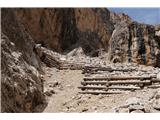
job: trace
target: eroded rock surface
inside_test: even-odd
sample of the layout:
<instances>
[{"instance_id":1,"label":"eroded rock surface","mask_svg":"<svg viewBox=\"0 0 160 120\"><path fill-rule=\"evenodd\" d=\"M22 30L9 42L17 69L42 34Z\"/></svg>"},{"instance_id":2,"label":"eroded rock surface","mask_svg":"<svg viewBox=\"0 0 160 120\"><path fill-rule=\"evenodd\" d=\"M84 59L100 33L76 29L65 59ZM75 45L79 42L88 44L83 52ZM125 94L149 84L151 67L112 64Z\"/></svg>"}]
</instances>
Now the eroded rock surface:
<instances>
[{"instance_id":1,"label":"eroded rock surface","mask_svg":"<svg viewBox=\"0 0 160 120\"><path fill-rule=\"evenodd\" d=\"M127 62L131 62L135 63L140 64L155 66L159 67L160 63L159 58L160 48L159 50L160 43L159 45L160 37L158 33L159 30L157 26L149 25L145 24L141 24L133 21L133 22L127 17L121 17L123 18L117 20L117 18L115 18L111 13L112 19L115 19L115 28L112 34L109 45L110 45L109 53L110 57L109 60L113 62L120 62L118 63Z\"/></svg>"},{"instance_id":2,"label":"eroded rock surface","mask_svg":"<svg viewBox=\"0 0 160 120\"><path fill-rule=\"evenodd\" d=\"M41 43L45 46L50 48L58 52L61 52L72 49L79 46L83 46L82 47L86 53L88 53L102 47L106 49L107 50L109 40L113 30L113 25L111 21L110 20L110 14L108 10L106 9L70 9L64 8L66 9L60 8L62 9L14 9L14 13L15 12L17 17L21 23L23 23L25 27L29 30L32 36L37 43Z\"/></svg>"},{"instance_id":3,"label":"eroded rock surface","mask_svg":"<svg viewBox=\"0 0 160 120\"><path fill-rule=\"evenodd\" d=\"M14 13L15 12L18 19L30 32L36 43L42 43L46 47L48 47L55 51L60 52L68 52L80 46L84 51L85 54L91 56L98 56L97 49L104 49L108 54L108 60L112 62L132 62L140 64L150 65L159 67L160 63L160 45L159 26L157 26L142 24L133 21L129 16L122 13L118 14L111 12L106 9L81 9L75 8L77 9L14 9Z\"/></svg>"},{"instance_id":4,"label":"eroded rock surface","mask_svg":"<svg viewBox=\"0 0 160 120\"><path fill-rule=\"evenodd\" d=\"M42 74L42 72L40 62L40 60L33 50L34 43L32 39L23 26L19 23L17 21L12 10L10 10L5 9L2 13L2 33L1 40L2 56L1 67L1 71L2 75L1 80L2 104L1 102L2 108L2 112L33 112L35 107L40 104L43 104L45 100L43 93L43 85L42 80L40 77L40 70Z\"/></svg>"},{"instance_id":5,"label":"eroded rock surface","mask_svg":"<svg viewBox=\"0 0 160 120\"><path fill-rule=\"evenodd\" d=\"M160 102L159 93L159 89L153 91L149 90L148 89L149 93L148 95L148 93L143 95L144 96L140 95L136 95L136 97L132 97L126 100L123 104L118 107L114 108L115 112L120 112L135 113L151 113L160 112ZM124 110L125 108L125 112Z\"/></svg>"}]
</instances>

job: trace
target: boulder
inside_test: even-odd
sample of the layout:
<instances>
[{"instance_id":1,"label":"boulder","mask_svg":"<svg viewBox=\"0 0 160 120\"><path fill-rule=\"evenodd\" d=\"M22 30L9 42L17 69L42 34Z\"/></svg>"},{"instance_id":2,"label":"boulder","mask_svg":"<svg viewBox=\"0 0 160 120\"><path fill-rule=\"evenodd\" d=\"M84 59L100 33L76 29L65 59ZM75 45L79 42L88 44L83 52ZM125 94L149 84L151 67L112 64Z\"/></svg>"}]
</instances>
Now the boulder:
<instances>
[{"instance_id":1,"label":"boulder","mask_svg":"<svg viewBox=\"0 0 160 120\"><path fill-rule=\"evenodd\" d=\"M157 74L157 79L160 80L160 72L158 73Z\"/></svg>"}]
</instances>

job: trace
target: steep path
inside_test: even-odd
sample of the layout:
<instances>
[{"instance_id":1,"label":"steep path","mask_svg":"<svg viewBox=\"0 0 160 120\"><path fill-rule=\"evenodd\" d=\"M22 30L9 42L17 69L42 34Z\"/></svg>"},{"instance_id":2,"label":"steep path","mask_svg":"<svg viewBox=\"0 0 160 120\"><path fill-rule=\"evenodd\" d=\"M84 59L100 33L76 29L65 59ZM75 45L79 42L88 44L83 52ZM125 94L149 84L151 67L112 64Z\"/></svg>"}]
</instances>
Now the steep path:
<instances>
[{"instance_id":1,"label":"steep path","mask_svg":"<svg viewBox=\"0 0 160 120\"><path fill-rule=\"evenodd\" d=\"M119 112L127 112L129 108L124 107L129 104L133 104L137 103L141 105L141 103L145 103L145 105L139 106L145 109L145 112L160 112L152 108L149 103L149 102L154 103L155 94L160 90L158 89L148 89L138 90L134 92L130 92L122 94L104 95L93 95L87 94L83 95L78 93L79 89L77 88L80 84L83 78L83 74L81 74L81 71L77 70L60 70L60 71L54 68L45 68L43 69L47 72L46 73L44 77L45 80L44 85L44 91L47 91L46 94L48 100L48 104L43 111L45 113L49 113L70 112L79 112L77 113L84 112L117 112L116 109L119 109L119 105L125 108L119 110L121 111ZM160 105L155 105L158 106Z\"/></svg>"},{"instance_id":2,"label":"steep path","mask_svg":"<svg viewBox=\"0 0 160 120\"><path fill-rule=\"evenodd\" d=\"M82 80L83 76L81 73L81 71L72 71L66 70L58 71L53 68L48 68L46 69L47 73L45 76L45 79L48 81L45 81L45 89L52 89L50 86L56 86L53 88L54 92L55 90L55 94L51 95L53 96L48 98L49 102L48 105L44 111L45 112L67 112L64 108L64 104L73 98L78 92L78 88L77 88Z\"/></svg>"}]
</instances>

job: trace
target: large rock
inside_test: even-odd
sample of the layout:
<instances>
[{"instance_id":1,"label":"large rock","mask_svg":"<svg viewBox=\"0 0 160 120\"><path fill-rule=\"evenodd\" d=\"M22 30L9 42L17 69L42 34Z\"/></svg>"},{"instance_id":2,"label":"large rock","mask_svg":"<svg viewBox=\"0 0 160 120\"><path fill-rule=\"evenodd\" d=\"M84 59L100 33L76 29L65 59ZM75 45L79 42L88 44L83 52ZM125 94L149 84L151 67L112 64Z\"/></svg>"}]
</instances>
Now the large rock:
<instances>
[{"instance_id":1,"label":"large rock","mask_svg":"<svg viewBox=\"0 0 160 120\"><path fill-rule=\"evenodd\" d=\"M160 110L160 99L156 99L153 103L153 108L157 110Z\"/></svg>"},{"instance_id":2,"label":"large rock","mask_svg":"<svg viewBox=\"0 0 160 120\"><path fill-rule=\"evenodd\" d=\"M160 80L160 71L157 75L157 79Z\"/></svg>"},{"instance_id":3,"label":"large rock","mask_svg":"<svg viewBox=\"0 0 160 120\"><path fill-rule=\"evenodd\" d=\"M1 83L2 97L1 95L2 102L1 104L2 112L33 112L35 107L41 104L45 101L45 99L43 95L43 85L42 81L40 77L40 71L42 72L41 68L40 59L38 58L33 50L34 46L34 43L31 37L25 29L20 23L18 23L11 9L3 9L2 12L2 33L1 46L2 50L1 55L1 72L2 76Z\"/></svg>"},{"instance_id":4,"label":"large rock","mask_svg":"<svg viewBox=\"0 0 160 120\"><path fill-rule=\"evenodd\" d=\"M14 13L15 12L18 19L30 32L36 43L41 43L46 47L48 47L58 52L62 52L67 50L71 50L75 48L75 47L82 46L82 47L86 54L99 48L103 48L108 49L108 42L111 36L114 27L111 21L110 20L110 12L106 9L77 9L79 8L73 9L62 8L60 9L13 9Z\"/></svg>"},{"instance_id":5,"label":"large rock","mask_svg":"<svg viewBox=\"0 0 160 120\"><path fill-rule=\"evenodd\" d=\"M117 62L131 62L139 64L150 65L160 67L160 48L159 50L160 43L159 45L160 36L156 36L156 33L155 26L152 25L142 24L135 22L127 23L124 21L123 21L116 25L111 37L109 45L110 61Z\"/></svg>"}]
</instances>

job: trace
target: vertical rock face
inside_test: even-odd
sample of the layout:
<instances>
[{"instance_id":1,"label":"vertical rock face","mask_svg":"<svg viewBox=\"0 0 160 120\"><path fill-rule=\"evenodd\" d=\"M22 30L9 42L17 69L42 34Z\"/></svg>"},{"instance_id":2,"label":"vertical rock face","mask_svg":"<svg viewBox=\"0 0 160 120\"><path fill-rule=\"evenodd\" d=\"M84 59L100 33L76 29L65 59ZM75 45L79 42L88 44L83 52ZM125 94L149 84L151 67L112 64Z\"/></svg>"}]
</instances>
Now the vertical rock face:
<instances>
[{"instance_id":1,"label":"vertical rock face","mask_svg":"<svg viewBox=\"0 0 160 120\"><path fill-rule=\"evenodd\" d=\"M110 14L108 10L106 9L75 9L76 26L77 26L78 31L78 35L79 41L83 44L81 44L86 52L93 52L94 50L102 48L108 51L108 43L111 36L112 32L114 28L113 24L110 20Z\"/></svg>"},{"instance_id":2,"label":"vertical rock face","mask_svg":"<svg viewBox=\"0 0 160 120\"><path fill-rule=\"evenodd\" d=\"M118 13L110 12L110 18L111 20L115 25L125 21L127 24L128 22L128 24L132 22L132 19L127 15L123 13L119 13L118 15Z\"/></svg>"},{"instance_id":3,"label":"vertical rock face","mask_svg":"<svg viewBox=\"0 0 160 120\"><path fill-rule=\"evenodd\" d=\"M160 47L158 43L159 40L156 38L156 34L155 27L150 25L141 24L135 23L131 23L129 27L131 42L131 47L130 45L132 59L130 60L134 62L138 61L136 62L139 64L144 64L149 65L158 66L160 65L158 57L159 55L160 50L159 47Z\"/></svg>"},{"instance_id":4,"label":"vertical rock face","mask_svg":"<svg viewBox=\"0 0 160 120\"><path fill-rule=\"evenodd\" d=\"M126 22L122 22L117 25L116 26L112 34L112 36L109 42L109 61L110 61L114 63L119 62L119 63L123 62L127 62L128 60L128 48L131 48L127 46L130 44L129 41L129 31L128 24L124 23Z\"/></svg>"},{"instance_id":5,"label":"vertical rock face","mask_svg":"<svg viewBox=\"0 0 160 120\"><path fill-rule=\"evenodd\" d=\"M34 9L12 9L13 13L14 12L19 23L22 23L28 30L30 34L36 43L40 43L46 46L47 47L51 48L54 50L60 51L60 37L59 39L62 29L62 24L63 12L60 8L60 10L54 9L36 9L32 8Z\"/></svg>"},{"instance_id":6,"label":"vertical rock face","mask_svg":"<svg viewBox=\"0 0 160 120\"><path fill-rule=\"evenodd\" d=\"M86 9L82 8L84 9L14 9L14 10L19 21L20 22L28 29L31 35L37 43L41 43L55 51L61 52L72 49L78 46L82 46L85 52L87 53L95 50L99 48L104 48L107 52L108 48L108 42L112 33L113 29L113 25L111 21L110 20L110 14L108 10L106 9Z\"/></svg>"},{"instance_id":7,"label":"vertical rock face","mask_svg":"<svg viewBox=\"0 0 160 120\"><path fill-rule=\"evenodd\" d=\"M2 9L2 23L1 21L2 26L1 47L2 48L1 53L2 57L1 62L1 73L2 75L1 80L1 84L2 104L1 102L2 108L2 112L33 112L34 108L38 105L44 102L43 89L43 85L41 80L39 71L41 71L40 61L38 57L36 55L33 50L34 43L31 37L26 30L21 24L17 22L16 18L12 10L4 9Z\"/></svg>"},{"instance_id":8,"label":"vertical rock face","mask_svg":"<svg viewBox=\"0 0 160 120\"><path fill-rule=\"evenodd\" d=\"M158 33L159 31L158 26L156 27L152 25L142 24L136 22L132 22L128 17L119 17L119 15L115 15L111 14L111 19L114 21L115 27L114 31L113 31L109 46L110 46L110 52L109 50L110 56L110 60L113 62L132 62L140 64L156 66L160 66L160 61L159 57L160 47L159 40L160 42L160 37Z\"/></svg>"},{"instance_id":9,"label":"vertical rock face","mask_svg":"<svg viewBox=\"0 0 160 120\"><path fill-rule=\"evenodd\" d=\"M63 8L65 9L13 9L19 22L23 24L28 30L31 35L36 43L41 43L45 46L55 51L60 52L68 52L73 49L77 47L81 46L85 54L91 55L98 49L103 49L109 53L109 60L113 62L134 62L140 64L159 66L159 50L160 38L158 31L159 27L157 27L150 25L141 24L133 21L129 16L122 13L118 14L111 12L106 9L93 9L89 8L84 9L84 8L69 9Z\"/></svg>"}]
</instances>

